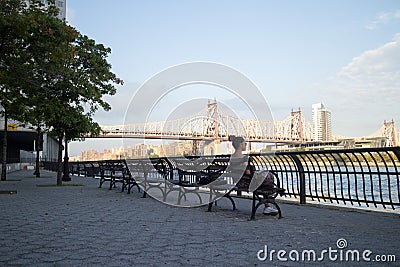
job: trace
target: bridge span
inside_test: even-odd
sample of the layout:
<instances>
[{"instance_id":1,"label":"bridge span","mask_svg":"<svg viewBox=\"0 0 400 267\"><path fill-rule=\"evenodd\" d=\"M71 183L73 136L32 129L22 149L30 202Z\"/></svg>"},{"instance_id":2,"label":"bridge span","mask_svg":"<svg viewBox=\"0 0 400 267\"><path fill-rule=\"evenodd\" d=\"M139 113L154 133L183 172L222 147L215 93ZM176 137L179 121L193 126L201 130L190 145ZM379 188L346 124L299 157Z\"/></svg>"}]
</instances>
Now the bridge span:
<instances>
[{"instance_id":1,"label":"bridge span","mask_svg":"<svg viewBox=\"0 0 400 267\"><path fill-rule=\"evenodd\" d=\"M217 102L213 102L208 104L207 108L195 114L182 118L172 120L110 126L102 126L101 138L135 138L158 139L193 140L228 141L229 135L244 136L249 142L280 143L300 143L312 141L312 124L305 118L300 109L296 111L292 111L288 117L281 121L263 121L252 119L242 119L229 114L223 110L217 108Z\"/></svg>"},{"instance_id":2,"label":"bridge span","mask_svg":"<svg viewBox=\"0 0 400 267\"><path fill-rule=\"evenodd\" d=\"M102 131L98 138L126 138L180 140L204 141L208 142L217 141L227 141L230 135L242 136L249 142L271 143L282 144L302 144L314 141L312 137L312 123L305 118L300 109L291 111L289 116L281 121L263 121L251 119L242 119L228 114L223 110L217 108L217 101L208 104L207 108L195 114L182 118L172 120L109 126L101 126ZM382 127L376 132L368 136L353 138L359 140L378 137L387 139L386 146L392 147L400 145L400 133L393 121L384 122Z\"/></svg>"}]
</instances>

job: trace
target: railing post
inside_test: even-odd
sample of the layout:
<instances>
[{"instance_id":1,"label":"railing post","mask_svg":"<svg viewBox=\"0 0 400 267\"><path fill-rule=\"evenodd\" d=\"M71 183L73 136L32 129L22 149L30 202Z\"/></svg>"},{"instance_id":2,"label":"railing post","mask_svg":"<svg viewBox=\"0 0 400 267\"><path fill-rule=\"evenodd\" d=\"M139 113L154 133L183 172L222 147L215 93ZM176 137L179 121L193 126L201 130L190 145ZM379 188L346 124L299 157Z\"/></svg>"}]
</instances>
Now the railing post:
<instances>
[{"instance_id":1,"label":"railing post","mask_svg":"<svg viewBox=\"0 0 400 267\"><path fill-rule=\"evenodd\" d=\"M398 147L394 147L393 150L393 152L396 156L399 162L400 160L400 148Z\"/></svg>"},{"instance_id":2,"label":"railing post","mask_svg":"<svg viewBox=\"0 0 400 267\"><path fill-rule=\"evenodd\" d=\"M306 204L306 192L305 178L304 169L301 162L298 157L294 154L290 154L290 156L296 164L300 181L300 193L299 191L300 197L300 204Z\"/></svg>"}]
</instances>

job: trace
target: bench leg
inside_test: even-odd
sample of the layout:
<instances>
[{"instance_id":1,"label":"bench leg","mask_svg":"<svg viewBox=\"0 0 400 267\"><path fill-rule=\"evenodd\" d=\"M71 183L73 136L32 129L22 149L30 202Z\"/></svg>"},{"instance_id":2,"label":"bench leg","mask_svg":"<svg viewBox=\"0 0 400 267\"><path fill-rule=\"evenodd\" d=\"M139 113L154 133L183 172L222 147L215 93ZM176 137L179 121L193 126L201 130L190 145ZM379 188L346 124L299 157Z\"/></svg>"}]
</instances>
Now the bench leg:
<instances>
[{"instance_id":1,"label":"bench leg","mask_svg":"<svg viewBox=\"0 0 400 267\"><path fill-rule=\"evenodd\" d=\"M275 201L275 200L271 202L270 203L274 205L278 211L278 219L281 219L282 217L282 215L281 210L279 206Z\"/></svg>"},{"instance_id":2,"label":"bench leg","mask_svg":"<svg viewBox=\"0 0 400 267\"><path fill-rule=\"evenodd\" d=\"M111 178L110 183L109 190L112 190L113 184L113 178Z\"/></svg>"},{"instance_id":3,"label":"bench leg","mask_svg":"<svg viewBox=\"0 0 400 267\"><path fill-rule=\"evenodd\" d=\"M135 184L137 188L139 193L141 192L141 189L139 185L135 182Z\"/></svg>"},{"instance_id":4,"label":"bench leg","mask_svg":"<svg viewBox=\"0 0 400 267\"><path fill-rule=\"evenodd\" d=\"M233 211L236 210L236 205L232 197L228 194L227 194L222 197L224 197L228 198L230 201L232 205L232 209ZM213 206L214 202L217 207L217 201L211 201L213 202L209 202L208 207L208 209L209 213L212 209L212 204Z\"/></svg>"},{"instance_id":5,"label":"bench leg","mask_svg":"<svg viewBox=\"0 0 400 267\"><path fill-rule=\"evenodd\" d=\"M254 220L255 218L255 214L257 209L256 204L256 198L254 194L253 195L252 204L252 208L250 220Z\"/></svg>"},{"instance_id":6,"label":"bench leg","mask_svg":"<svg viewBox=\"0 0 400 267\"><path fill-rule=\"evenodd\" d=\"M281 209L280 209L279 205L275 205L276 209L277 207L278 212L279 216L278 214L278 219L281 219L282 217Z\"/></svg>"},{"instance_id":7,"label":"bench leg","mask_svg":"<svg viewBox=\"0 0 400 267\"><path fill-rule=\"evenodd\" d=\"M194 194L199 198L200 206L202 203L202 199L200 195L200 194L195 191L194 190L190 191L187 190L186 192L182 192L181 194L181 191L178 197L178 201L177 204L180 205L182 200L183 197L184 201L186 201L187 197L186 199L186 194ZM185 191L185 188L183 188L183 191Z\"/></svg>"},{"instance_id":8,"label":"bench leg","mask_svg":"<svg viewBox=\"0 0 400 267\"><path fill-rule=\"evenodd\" d=\"M257 196L253 194L252 208L252 212L251 215L250 220L254 220L255 218L255 214L259 206L264 204L267 203L274 205L278 211L278 219L281 219L282 217L282 215L281 210L279 206L275 201L275 199L266 199L263 201L259 199L257 199ZM258 200L258 202L256 205L256 200Z\"/></svg>"},{"instance_id":9,"label":"bench leg","mask_svg":"<svg viewBox=\"0 0 400 267\"><path fill-rule=\"evenodd\" d=\"M139 194L141 191L141 190L137 183L135 182L137 181L129 181L131 182L127 183L127 193L130 194L132 190L132 189L135 185L138 189Z\"/></svg>"},{"instance_id":10,"label":"bench leg","mask_svg":"<svg viewBox=\"0 0 400 267\"><path fill-rule=\"evenodd\" d=\"M236 210L236 205L232 197L228 194L224 195L224 197L228 198L230 201L232 205L232 209L235 210Z\"/></svg>"},{"instance_id":11,"label":"bench leg","mask_svg":"<svg viewBox=\"0 0 400 267\"><path fill-rule=\"evenodd\" d=\"M212 210L212 206L214 202L209 202L208 206L208 210L206 211L211 212Z\"/></svg>"}]
</instances>

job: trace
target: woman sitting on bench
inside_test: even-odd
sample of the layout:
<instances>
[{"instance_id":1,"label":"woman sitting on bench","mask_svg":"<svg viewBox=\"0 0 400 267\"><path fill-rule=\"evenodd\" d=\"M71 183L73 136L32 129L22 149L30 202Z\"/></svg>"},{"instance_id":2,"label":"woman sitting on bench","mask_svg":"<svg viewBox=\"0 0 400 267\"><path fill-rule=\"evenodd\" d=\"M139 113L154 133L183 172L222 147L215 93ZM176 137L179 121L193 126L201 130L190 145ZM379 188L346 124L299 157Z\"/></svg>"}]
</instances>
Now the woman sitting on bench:
<instances>
[{"instance_id":1,"label":"woman sitting on bench","mask_svg":"<svg viewBox=\"0 0 400 267\"><path fill-rule=\"evenodd\" d=\"M249 188L250 183L255 171L253 167L254 166L249 165L247 160L247 156L242 153L246 151L246 147L247 143L245 141L243 137L240 137L230 136L229 139L232 143L232 147L233 146L235 150L233 154L230 156L233 158L244 159L242 164L246 164L246 167L243 166L244 170L242 174L242 176L236 185L237 187L242 188ZM278 215L278 210L273 206L272 206L268 203L266 203L263 212L263 214L270 215Z\"/></svg>"}]
</instances>

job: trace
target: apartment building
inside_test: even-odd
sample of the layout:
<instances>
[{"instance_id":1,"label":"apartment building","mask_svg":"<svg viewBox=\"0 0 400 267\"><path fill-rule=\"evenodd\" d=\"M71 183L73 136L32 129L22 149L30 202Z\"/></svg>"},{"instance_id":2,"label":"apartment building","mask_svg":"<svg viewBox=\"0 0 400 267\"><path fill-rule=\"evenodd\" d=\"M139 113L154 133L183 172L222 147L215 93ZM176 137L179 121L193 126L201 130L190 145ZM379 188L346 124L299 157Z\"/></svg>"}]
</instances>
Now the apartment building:
<instances>
[{"instance_id":1,"label":"apartment building","mask_svg":"<svg viewBox=\"0 0 400 267\"><path fill-rule=\"evenodd\" d=\"M313 140L316 141L331 141L332 139L332 133L331 116L331 112L326 109L322 103L312 104L312 113L313 135Z\"/></svg>"}]
</instances>

